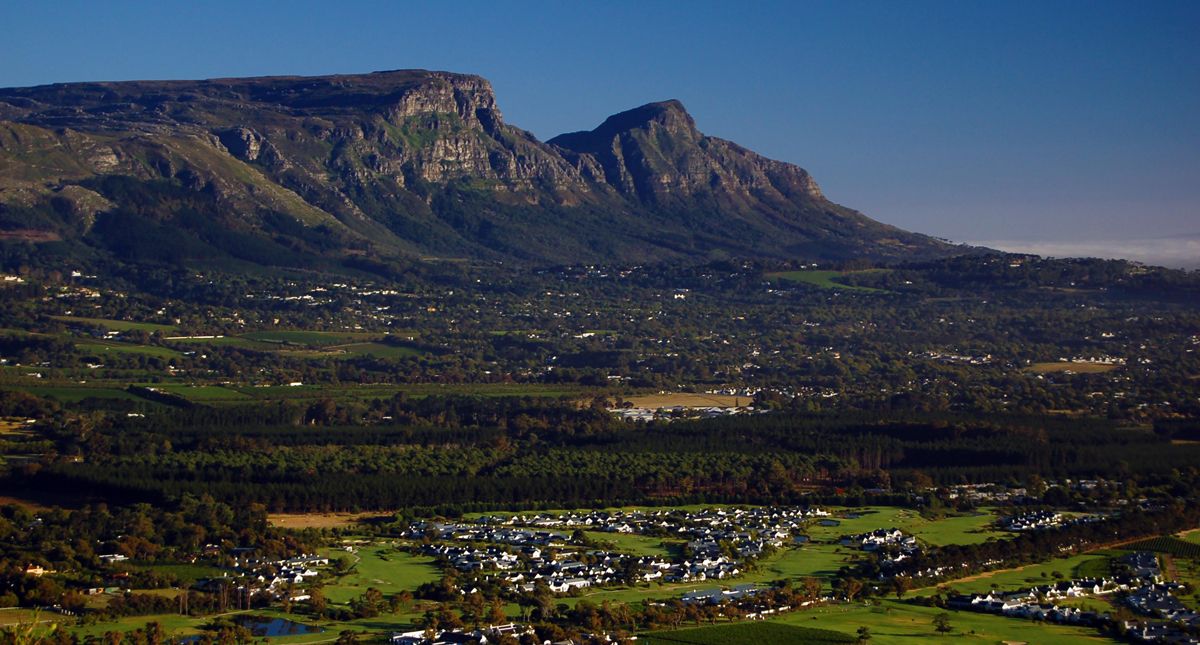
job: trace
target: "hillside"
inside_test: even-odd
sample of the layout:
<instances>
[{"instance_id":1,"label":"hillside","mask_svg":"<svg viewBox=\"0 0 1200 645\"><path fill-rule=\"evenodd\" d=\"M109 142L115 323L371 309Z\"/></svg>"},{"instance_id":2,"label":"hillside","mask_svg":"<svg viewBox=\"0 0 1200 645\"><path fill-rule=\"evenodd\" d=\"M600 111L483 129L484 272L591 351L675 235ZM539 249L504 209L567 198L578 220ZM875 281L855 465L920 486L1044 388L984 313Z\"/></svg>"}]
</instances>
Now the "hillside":
<instances>
[{"instance_id":1,"label":"hillside","mask_svg":"<svg viewBox=\"0 0 1200 645\"><path fill-rule=\"evenodd\" d=\"M389 259L428 257L548 264L585 261L639 262L678 258L751 257L894 260L949 255L957 249L936 240L885 225L826 199L811 176L798 166L767 159L733 143L702 134L679 101L654 103L612 116L594 130L561 135L545 143L504 121L489 82L477 76L415 70L339 76L67 84L0 90L0 241L35 244L23 252L35 257L44 251L148 263L201 264L243 260L262 265L371 267Z\"/></svg>"}]
</instances>

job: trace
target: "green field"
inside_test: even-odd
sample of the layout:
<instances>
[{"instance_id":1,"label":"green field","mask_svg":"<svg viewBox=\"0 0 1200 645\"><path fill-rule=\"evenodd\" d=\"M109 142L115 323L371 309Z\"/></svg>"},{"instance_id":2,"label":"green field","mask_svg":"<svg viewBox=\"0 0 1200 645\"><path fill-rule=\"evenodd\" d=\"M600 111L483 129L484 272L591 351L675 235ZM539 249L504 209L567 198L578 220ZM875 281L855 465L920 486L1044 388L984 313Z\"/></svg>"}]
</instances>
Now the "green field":
<instances>
[{"instance_id":1,"label":"green field","mask_svg":"<svg viewBox=\"0 0 1200 645\"><path fill-rule=\"evenodd\" d=\"M148 333L159 332L166 334L176 332L176 326L154 323L71 316L50 316L54 319L71 324L87 325L117 331L131 331L140 330Z\"/></svg>"},{"instance_id":2,"label":"green field","mask_svg":"<svg viewBox=\"0 0 1200 645\"><path fill-rule=\"evenodd\" d=\"M591 531L585 531L585 535L595 542L612 544L616 551L641 556L652 556L666 558L676 558L682 549L683 542L676 540L664 540L663 538L629 534Z\"/></svg>"},{"instance_id":3,"label":"green field","mask_svg":"<svg viewBox=\"0 0 1200 645\"><path fill-rule=\"evenodd\" d=\"M1171 536L1161 536L1156 538L1141 541L1125 546L1130 550L1153 551L1188 558L1200 558L1200 543Z\"/></svg>"},{"instance_id":4,"label":"green field","mask_svg":"<svg viewBox=\"0 0 1200 645\"><path fill-rule=\"evenodd\" d=\"M212 622L215 616L191 617L172 614L160 614L145 616L134 616L82 626L68 627L67 632L83 639L87 637L102 638L107 631L125 632L144 627L148 622L158 622L174 642L180 638L201 633L204 626ZM286 644L332 642L341 630L350 629L357 631L369 630L386 630L392 628L408 628L411 624L411 619L404 617L390 617L387 623L383 618L372 621L353 621L334 623L312 621L303 616L289 615L278 611L258 609L228 612L220 616L228 618L241 614L250 614L256 616L277 617L324 627L324 632L302 635L270 638L268 642Z\"/></svg>"},{"instance_id":5,"label":"green field","mask_svg":"<svg viewBox=\"0 0 1200 645\"><path fill-rule=\"evenodd\" d=\"M75 403L90 398L124 400L129 400L148 403L148 401L125 390L112 387L89 387L85 385L64 385L60 386L23 386L18 389L40 397L52 398L64 403Z\"/></svg>"},{"instance_id":6,"label":"green field","mask_svg":"<svg viewBox=\"0 0 1200 645\"><path fill-rule=\"evenodd\" d=\"M896 645L918 643L955 642L963 641L991 645L1006 641L1021 642L1042 645L1072 645L1078 643L1114 643L1121 642L1100 636L1093 628L1069 627L973 612L948 611L953 632L947 636L938 636L932 626L933 616L944 611L937 608L913 605L893 600L881 600L878 606L857 603L848 605L834 605L786 614L772 621L836 631L851 635L861 626L868 626L872 635L870 643L874 645Z\"/></svg>"},{"instance_id":7,"label":"green field","mask_svg":"<svg viewBox=\"0 0 1200 645\"><path fill-rule=\"evenodd\" d=\"M279 350L281 345L252 340L238 336L221 336L212 338L172 338L166 342L177 343L190 346L198 345L225 346L256 351L270 352Z\"/></svg>"},{"instance_id":8,"label":"green field","mask_svg":"<svg viewBox=\"0 0 1200 645\"><path fill-rule=\"evenodd\" d=\"M880 269L853 272L825 270L806 270L772 273L767 274L768 278L781 280L809 285L825 289L830 289L877 293L890 293L885 290L846 284L835 280L853 273L873 273L885 271Z\"/></svg>"},{"instance_id":9,"label":"green field","mask_svg":"<svg viewBox=\"0 0 1200 645\"><path fill-rule=\"evenodd\" d=\"M841 524L835 527L824 527L815 522L808 529L810 537L815 541L835 541L844 535L861 533L881 528L897 528L904 532L915 536L921 541L935 545L960 544L972 544L984 542L990 538L1005 538L1012 535L1002 531L994 530L990 526L996 519L994 513L986 509L976 513L931 520L910 509L890 507L868 507L847 509L830 509ZM860 514L859 518L849 519L844 517L846 512Z\"/></svg>"},{"instance_id":10,"label":"green field","mask_svg":"<svg viewBox=\"0 0 1200 645\"><path fill-rule=\"evenodd\" d=\"M424 355L422 351L412 347L375 342L365 342L336 346L331 348L345 353L341 357L350 358L361 356L373 356L377 358L392 359Z\"/></svg>"},{"instance_id":11,"label":"green field","mask_svg":"<svg viewBox=\"0 0 1200 645\"><path fill-rule=\"evenodd\" d=\"M643 634L638 641L655 645L758 645L767 643L783 645L821 645L839 643L853 643L856 639L845 634L828 630L771 622L746 622L734 624L721 625Z\"/></svg>"},{"instance_id":12,"label":"green field","mask_svg":"<svg viewBox=\"0 0 1200 645\"><path fill-rule=\"evenodd\" d=\"M87 339L73 338L73 343L80 352L94 352L99 358L109 353L143 355L169 359L183 356L180 352L169 348L150 345L143 345L95 339Z\"/></svg>"},{"instance_id":13,"label":"green field","mask_svg":"<svg viewBox=\"0 0 1200 645\"><path fill-rule=\"evenodd\" d=\"M140 384L144 387L152 387L167 393L177 395L192 401L199 402L247 401L253 399L240 391L220 385L157 384Z\"/></svg>"},{"instance_id":14,"label":"green field","mask_svg":"<svg viewBox=\"0 0 1200 645\"><path fill-rule=\"evenodd\" d=\"M174 563L145 565L135 562L134 567L139 570L152 571L162 574L174 576L182 584L189 586L200 579L219 577L227 573L226 569L210 566L187 563ZM176 594L173 590L171 595Z\"/></svg>"},{"instance_id":15,"label":"green field","mask_svg":"<svg viewBox=\"0 0 1200 645\"><path fill-rule=\"evenodd\" d=\"M53 612L16 608L2 608L0 612L0 628L20 624L29 624L35 621L39 623L61 623L70 622L75 619Z\"/></svg>"},{"instance_id":16,"label":"green field","mask_svg":"<svg viewBox=\"0 0 1200 645\"><path fill-rule=\"evenodd\" d=\"M316 347L335 345L379 339L382 334L367 332L335 332L295 330L291 331L280 330L278 331L262 331L240 334L241 338L255 341L278 344L289 344Z\"/></svg>"},{"instance_id":17,"label":"green field","mask_svg":"<svg viewBox=\"0 0 1200 645\"><path fill-rule=\"evenodd\" d=\"M357 560L350 573L325 586L326 597L332 602L344 603L360 595L372 586L387 595L406 590L413 591L421 584L439 579L441 574L430 558L399 551L389 546L375 545L360 549L356 554L350 554L343 550L331 549L324 553L333 559L347 556Z\"/></svg>"},{"instance_id":18,"label":"green field","mask_svg":"<svg viewBox=\"0 0 1200 645\"><path fill-rule=\"evenodd\" d=\"M952 581L945 584L956 593L985 593L991 590L1018 590L1056 581L1055 572L1063 579L1079 577L1107 566L1109 556L1104 551L1051 560L1047 562L1028 565L1018 568L987 573L960 581ZM926 595L936 592L935 588L926 588L916 593Z\"/></svg>"}]
</instances>

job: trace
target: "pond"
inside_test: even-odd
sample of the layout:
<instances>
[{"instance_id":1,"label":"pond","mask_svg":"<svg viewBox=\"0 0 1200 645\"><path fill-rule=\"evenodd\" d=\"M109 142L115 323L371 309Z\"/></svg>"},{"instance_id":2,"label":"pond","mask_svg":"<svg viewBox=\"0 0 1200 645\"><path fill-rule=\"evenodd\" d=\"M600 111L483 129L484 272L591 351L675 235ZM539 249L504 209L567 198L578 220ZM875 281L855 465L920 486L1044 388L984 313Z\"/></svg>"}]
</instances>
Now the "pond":
<instances>
[{"instance_id":1,"label":"pond","mask_svg":"<svg viewBox=\"0 0 1200 645\"><path fill-rule=\"evenodd\" d=\"M261 616L240 616L234 619L240 625L249 629L255 637L270 637L289 636L324 632L323 628L304 624L280 618L272 618Z\"/></svg>"}]
</instances>

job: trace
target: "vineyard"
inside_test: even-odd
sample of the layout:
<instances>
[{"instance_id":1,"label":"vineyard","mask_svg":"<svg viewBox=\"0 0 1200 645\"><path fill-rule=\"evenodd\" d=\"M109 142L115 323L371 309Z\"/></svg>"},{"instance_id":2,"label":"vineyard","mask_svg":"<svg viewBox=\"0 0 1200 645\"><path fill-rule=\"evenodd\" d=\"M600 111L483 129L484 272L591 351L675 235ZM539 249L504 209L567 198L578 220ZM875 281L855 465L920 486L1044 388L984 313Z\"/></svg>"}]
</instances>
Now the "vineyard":
<instances>
[{"instance_id":1,"label":"vineyard","mask_svg":"<svg viewBox=\"0 0 1200 645\"><path fill-rule=\"evenodd\" d=\"M1126 548L1136 550L1151 551L1168 554L1179 557L1192 558L1200 558L1200 544L1194 543L1171 536L1161 536L1130 544Z\"/></svg>"}]
</instances>

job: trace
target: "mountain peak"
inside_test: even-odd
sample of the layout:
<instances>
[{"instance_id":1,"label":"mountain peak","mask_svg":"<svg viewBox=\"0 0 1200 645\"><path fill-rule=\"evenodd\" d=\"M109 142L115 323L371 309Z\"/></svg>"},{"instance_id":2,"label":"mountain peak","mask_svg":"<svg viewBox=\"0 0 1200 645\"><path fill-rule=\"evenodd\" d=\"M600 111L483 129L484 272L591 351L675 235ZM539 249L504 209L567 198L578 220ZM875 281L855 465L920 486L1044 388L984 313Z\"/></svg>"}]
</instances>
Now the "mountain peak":
<instances>
[{"instance_id":1,"label":"mountain peak","mask_svg":"<svg viewBox=\"0 0 1200 645\"><path fill-rule=\"evenodd\" d=\"M612 115L593 130L562 134L549 140L548 143L581 152L592 152L610 146L612 139L624 133L636 130L648 130L655 126L661 127L671 134L682 134L692 136L699 136L694 120L680 101L675 98L663 101L650 103Z\"/></svg>"}]
</instances>

